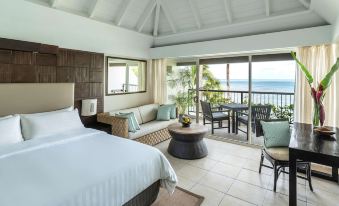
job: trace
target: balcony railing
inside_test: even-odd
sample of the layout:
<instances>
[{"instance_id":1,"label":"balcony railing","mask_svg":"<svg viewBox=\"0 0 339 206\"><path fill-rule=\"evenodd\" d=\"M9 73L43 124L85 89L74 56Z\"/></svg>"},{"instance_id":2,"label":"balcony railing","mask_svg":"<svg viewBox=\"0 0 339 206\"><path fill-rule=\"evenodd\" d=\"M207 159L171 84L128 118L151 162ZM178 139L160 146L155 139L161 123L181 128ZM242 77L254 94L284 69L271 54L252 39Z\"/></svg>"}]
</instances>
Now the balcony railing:
<instances>
[{"instance_id":1,"label":"balcony railing","mask_svg":"<svg viewBox=\"0 0 339 206\"><path fill-rule=\"evenodd\" d=\"M292 119L293 115L294 93L288 92L269 92L253 91L251 95L251 101L253 105L264 105L271 104L274 108L272 114L279 118L286 117L290 118L291 122L294 120ZM249 91L224 90L213 90L199 89L200 93L201 100L211 102L214 106L216 105L228 103L235 103L248 104ZM196 95L194 89L189 89L188 94L189 98L188 99L189 103L188 110L188 114L195 115L196 109L195 105L193 102L193 100Z\"/></svg>"}]
</instances>

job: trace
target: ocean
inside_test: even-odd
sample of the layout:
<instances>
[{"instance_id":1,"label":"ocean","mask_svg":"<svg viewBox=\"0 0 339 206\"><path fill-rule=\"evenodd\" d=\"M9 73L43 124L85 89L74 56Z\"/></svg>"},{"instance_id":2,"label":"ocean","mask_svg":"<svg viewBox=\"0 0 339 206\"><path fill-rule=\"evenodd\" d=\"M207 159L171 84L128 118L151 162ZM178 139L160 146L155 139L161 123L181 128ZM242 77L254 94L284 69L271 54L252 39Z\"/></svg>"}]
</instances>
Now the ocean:
<instances>
[{"instance_id":1,"label":"ocean","mask_svg":"<svg viewBox=\"0 0 339 206\"><path fill-rule=\"evenodd\" d=\"M294 92L295 79L273 80L252 79L252 91L269 92L290 92ZM248 84L249 84L248 80L230 80L230 90L241 91L248 91ZM226 80L224 79L219 79L220 83L221 81L222 89L226 89Z\"/></svg>"}]
</instances>

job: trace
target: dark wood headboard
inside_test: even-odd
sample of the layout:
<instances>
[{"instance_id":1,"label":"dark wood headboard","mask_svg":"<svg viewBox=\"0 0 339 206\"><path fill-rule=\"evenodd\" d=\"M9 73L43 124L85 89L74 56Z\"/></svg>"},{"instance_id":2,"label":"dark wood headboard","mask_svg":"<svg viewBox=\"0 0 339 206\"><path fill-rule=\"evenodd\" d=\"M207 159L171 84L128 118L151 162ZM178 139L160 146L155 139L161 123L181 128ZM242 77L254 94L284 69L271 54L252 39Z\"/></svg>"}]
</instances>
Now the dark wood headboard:
<instances>
[{"instance_id":1,"label":"dark wood headboard","mask_svg":"<svg viewBox=\"0 0 339 206\"><path fill-rule=\"evenodd\" d=\"M103 112L104 90L104 54L60 48L57 46L7 39L0 38L0 83L75 83L74 102L75 107L81 111L81 99L98 98L98 113ZM96 121L96 116L90 117L81 117L84 124L88 125Z\"/></svg>"}]
</instances>

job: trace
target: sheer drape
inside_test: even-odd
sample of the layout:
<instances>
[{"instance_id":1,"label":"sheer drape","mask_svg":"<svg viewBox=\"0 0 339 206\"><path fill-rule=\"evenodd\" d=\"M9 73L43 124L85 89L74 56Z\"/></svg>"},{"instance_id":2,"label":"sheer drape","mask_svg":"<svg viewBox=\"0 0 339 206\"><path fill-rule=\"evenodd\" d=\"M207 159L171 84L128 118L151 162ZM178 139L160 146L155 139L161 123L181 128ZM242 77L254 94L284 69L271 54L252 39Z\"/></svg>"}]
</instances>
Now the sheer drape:
<instances>
[{"instance_id":1,"label":"sheer drape","mask_svg":"<svg viewBox=\"0 0 339 206\"><path fill-rule=\"evenodd\" d=\"M167 103L167 82L166 77L167 67L167 63L166 59L155 59L157 60L152 60L152 68L153 88L153 93L154 103L163 104Z\"/></svg>"},{"instance_id":2,"label":"sheer drape","mask_svg":"<svg viewBox=\"0 0 339 206\"><path fill-rule=\"evenodd\" d=\"M337 52L336 45L321 45L317 46L302 47L297 49L297 56L302 63L307 67L314 78L314 83L312 84L316 87L332 66L336 61ZM304 75L301 70L297 67L296 74L295 103L294 122L312 123L313 102L312 101L310 92L310 88L306 79ZM337 101L339 104L339 97L338 90L339 88L337 80L339 80L338 74L333 77L331 86L327 89L326 94L324 101L325 111L326 115L325 120L325 125L330 126L338 126L339 110L337 106Z\"/></svg>"}]
</instances>

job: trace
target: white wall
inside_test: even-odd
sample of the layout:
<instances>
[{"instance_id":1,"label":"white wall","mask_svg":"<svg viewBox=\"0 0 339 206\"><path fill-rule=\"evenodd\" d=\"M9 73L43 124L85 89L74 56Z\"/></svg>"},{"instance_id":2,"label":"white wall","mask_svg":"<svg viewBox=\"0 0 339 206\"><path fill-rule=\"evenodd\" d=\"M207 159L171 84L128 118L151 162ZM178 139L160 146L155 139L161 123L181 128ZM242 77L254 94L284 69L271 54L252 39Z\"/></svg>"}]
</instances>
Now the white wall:
<instances>
[{"instance_id":1,"label":"white wall","mask_svg":"<svg viewBox=\"0 0 339 206\"><path fill-rule=\"evenodd\" d=\"M333 34L333 26L324 26L302 29L278 32L256 35L218 40L200 42L160 47L151 48L150 54L152 58L177 57L199 56L210 55L217 55L247 52L271 50L283 48L289 48L293 47L328 43L332 42Z\"/></svg>"},{"instance_id":2,"label":"white wall","mask_svg":"<svg viewBox=\"0 0 339 206\"><path fill-rule=\"evenodd\" d=\"M149 49L153 42L153 37L131 31L96 21L83 17L29 2L20 0L2 0L0 8L0 37L48 44L57 45L60 47L88 51L104 53L111 56L149 59ZM147 93L127 95L105 97L105 111L118 108L135 106L136 102L147 103L153 100L149 88Z\"/></svg>"}]
</instances>

